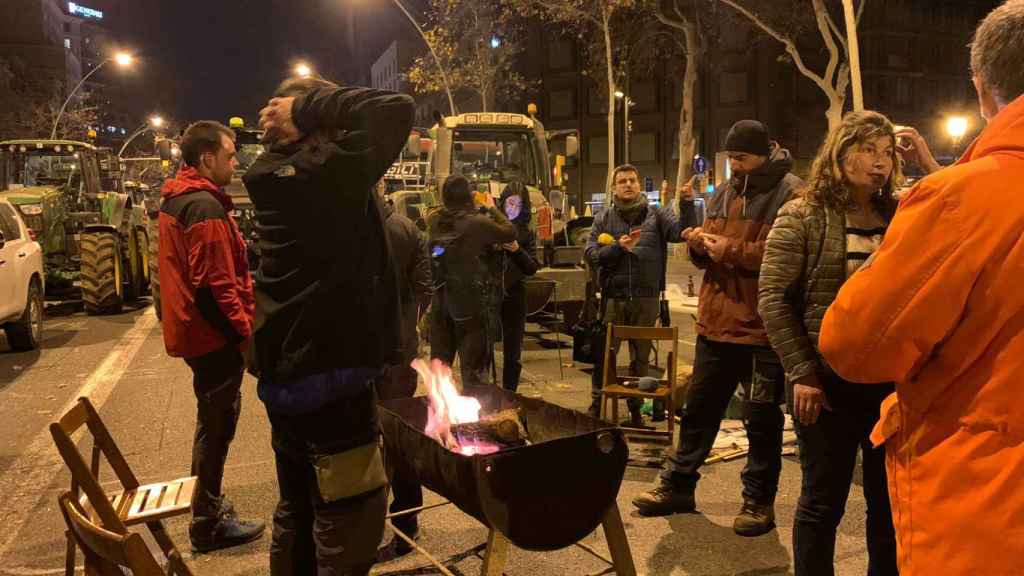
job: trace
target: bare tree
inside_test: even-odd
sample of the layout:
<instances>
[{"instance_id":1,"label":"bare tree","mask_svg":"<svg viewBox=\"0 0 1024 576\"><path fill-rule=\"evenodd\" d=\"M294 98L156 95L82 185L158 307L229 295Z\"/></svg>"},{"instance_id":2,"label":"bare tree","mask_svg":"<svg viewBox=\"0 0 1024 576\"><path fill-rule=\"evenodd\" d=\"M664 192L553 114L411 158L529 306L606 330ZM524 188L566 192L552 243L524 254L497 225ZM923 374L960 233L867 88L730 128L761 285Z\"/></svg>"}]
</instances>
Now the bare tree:
<instances>
[{"instance_id":1,"label":"bare tree","mask_svg":"<svg viewBox=\"0 0 1024 576\"><path fill-rule=\"evenodd\" d=\"M825 95L829 103L826 113L830 131L841 122L850 82L849 49L845 35L838 26L825 0L790 0L774 3L766 10L775 10L786 14L791 23L793 14L800 14L810 3L815 25L821 37L828 55L828 60L823 71L812 70L805 62L796 42L797 31L774 24L768 15L756 13L751 7L756 3L750 0L721 0L774 39L781 43L801 74L816 84ZM857 12L857 23L861 19L867 0L861 0ZM757 2L760 10L764 2Z\"/></svg>"},{"instance_id":2,"label":"bare tree","mask_svg":"<svg viewBox=\"0 0 1024 576\"><path fill-rule=\"evenodd\" d=\"M476 0L433 0L429 27L424 33L444 67L453 90L469 91L478 99L483 112L494 110L499 99L513 97L529 88L531 84L514 70L515 61L523 49L521 38L521 27L502 0L483 2ZM417 58L406 72L406 77L418 93L432 93L445 90L432 56L426 55Z\"/></svg>"},{"instance_id":3,"label":"bare tree","mask_svg":"<svg viewBox=\"0 0 1024 576\"><path fill-rule=\"evenodd\" d=\"M24 62L13 60L0 60L0 139L19 139L46 138L63 101L63 93L60 82L47 80L29 73ZM82 140L86 138L88 130L98 122L97 107L90 104L90 95L81 92L79 97L72 102L64 113L58 134L59 138Z\"/></svg>"},{"instance_id":4,"label":"bare tree","mask_svg":"<svg viewBox=\"0 0 1024 576\"><path fill-rule=\"evenodd\" d=\"M622 10L634 7L638 0L508 0L514 6L524 15L541 17L548 22L560 24L566 31L575 33L579 36L590 35L602 49L607 89L607 149L608 171L606 181L606 190L610 191L615 159L615 93L617 89L613 37L613 17Z\"/></svg>"}]
</instances>

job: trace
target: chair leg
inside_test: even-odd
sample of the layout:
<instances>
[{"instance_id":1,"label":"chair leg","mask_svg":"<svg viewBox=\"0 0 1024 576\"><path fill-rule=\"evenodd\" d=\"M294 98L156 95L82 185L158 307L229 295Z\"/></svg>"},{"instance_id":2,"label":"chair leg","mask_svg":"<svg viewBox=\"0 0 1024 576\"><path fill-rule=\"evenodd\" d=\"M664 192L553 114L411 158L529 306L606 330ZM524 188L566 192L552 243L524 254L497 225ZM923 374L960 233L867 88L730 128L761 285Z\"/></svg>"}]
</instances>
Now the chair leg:
<instances>
[{"instance_id":1,"label":"chair leg","mask_svg":"<svg viewBox=\"0 0 1024 576\"><path fill-rule=\"evenodd\" d=\"M612 403L612 425L618 425L619 421L619 397L613 395L608 397Z\"/></svg>"},{"instance_id":2,"label":"chair leg","mask_svg":"<svg viewBox=\"0 0 1024 576\"><path fill-rule=\"evenodd\" d=\"M65 576L75 576L75 571L76 553L77 545L70 530L66 532L67 544L66 557Z\"/></svg>"},{"instance_id":3,"label":"chair leg","mask_svg":"<svg viewBox=\"0 0 1024 576\"><path fill-rule=\"evenodd\" d=\"M161 521L155 520L156 521L147 522L146 525L166 557L170 558L172 554L177 553L177 548L167 533Z\"/></svg>"}]
</instances>

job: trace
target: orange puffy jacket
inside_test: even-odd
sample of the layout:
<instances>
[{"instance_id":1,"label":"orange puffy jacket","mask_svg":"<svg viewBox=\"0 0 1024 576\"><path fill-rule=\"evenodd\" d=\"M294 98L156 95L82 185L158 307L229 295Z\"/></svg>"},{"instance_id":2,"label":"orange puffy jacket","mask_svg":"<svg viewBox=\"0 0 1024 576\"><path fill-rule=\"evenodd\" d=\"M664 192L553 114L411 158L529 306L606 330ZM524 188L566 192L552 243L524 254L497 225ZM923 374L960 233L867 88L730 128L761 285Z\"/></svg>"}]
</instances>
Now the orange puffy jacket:
<instances>
[{"instance_id":1,"label":"orange puffy jacket","mask_svg":"<svg viewBox=\"0 0 1024 576\"><path fill-rule=\"evenodd\" d=\"M897 393L886 401L872 440L886 444L890 491L902 576L1024 574L1024 100L1021 96L995 117L957 164L927 177L904 198L874 261L847 282L828 311L821 330L820 349L827 361L844 378L859 382L897 381Z\"/></svg>"}]
</instances>

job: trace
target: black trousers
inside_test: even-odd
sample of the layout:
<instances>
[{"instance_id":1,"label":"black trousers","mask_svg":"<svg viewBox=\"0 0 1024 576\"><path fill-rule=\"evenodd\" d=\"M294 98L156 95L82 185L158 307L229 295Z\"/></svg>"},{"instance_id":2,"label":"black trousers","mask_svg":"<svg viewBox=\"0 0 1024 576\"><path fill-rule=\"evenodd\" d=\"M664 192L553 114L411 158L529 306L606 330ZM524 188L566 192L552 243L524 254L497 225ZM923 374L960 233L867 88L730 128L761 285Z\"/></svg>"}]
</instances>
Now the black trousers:
<instances>
[{"instance_id":1,"label":"black trousers","mask_svg":"<svg viewBox=\"0 0 1024 576\"><path fill-rule=\"evenodd\" d=\"M383 534L387 500L386 487L352 497L327 502L321 496L313 463L316 457L338 453L374 441L379 435L375 392L368 383L366 390L355 397L337 400L309 414L283 415L268 409L280 497L273 519L273 534L270 552L270 571L273 576L362 576L368 574Z\"/></svg>"},{"instance_id":2,"label":"black trousers","mask_svg":"<svg viewBox=\"0 0 1024 576\"><path fill-rule=\"evenodd\" d=\"M389 509L390 513L421 507L423 503L423 492L416 473L404 464L405 460L401 458L388 457L388 465L393 471L389 480L393 499ZM410 398L415 395L418 375L409 365L388 366L382 377L377 380L376 387L379 400L383 401L397 399ZM396 528L409 535L415 532L417 527L417 514L393 517L392 522Z\"/></svg>"},{"instance_id":3,"label":"black trousers","mask_svg":"<svg viewBox=\"0 0 1024 576\"><path fill-rule=\"evenodd\" d=\"M884 447L874 449L869 439L870 432L878 420L882 401L894 388L890 385L865 385L848 383L831 374L822 379L832 411L823 410L815 424L805 426L796 421L802 472L801 492L795 516L793 538L795 574L799 576L831 576L834 572L834 553L837 528L844 513L859 450L862 454L863 491L867 506L866 535L869 558L868 576L894 576L898 574L895 536L887 487Z\"/></svg>"},{"instance_id":4,"label":"black trousers","mask_svg":"<svg viewBox=\"0 0 1024 576\"><path fill-rule=\"evenodd\" d=\"M431 357L450 365L454 362L457 353L459 357L461 377L463 386L475 386L491 384L489 369L493 353L493 339L488 329L488 323L483 314L463 319L456 319L451 316L445 303L445 297L442 291L435 296L431 309L431 330L430 335Z\"/></svg>"},{"instance_id":5,"label":"black trousers","mask_svg":"<svg viewBox=\"0 0 1024 576\"><path fill-rule=\"evenodd\" d=\"M636 297L632 298L609 298L604 311L604 323L634 326L654 326L658 319L660 308L660 301L658 297ZM630 340L628 344L630 359L629 369L632 376L642 377L649 375L650 357L653 346L653 342L640 340L636 341ZM600 391L603 386L603 374L604 342L602 342L600 355L592 373L592 403L596 405L600 402ZM626 401L630 412L639 413L642 403L641 399L631 398ZM612 342L617 353L621 347L621 340Z\"/></svg>"},{"instance_id":6,"label":"black trousers","mask_svg":"<svg viewBox=\"0 0 1024 576\"><path fill-rule=\"evenodd\" d=\"M508 289L501 308L503 362L502 379L502 384L505 389L515 392L519 384L522 369L521 356L526 319L526 290L524 284L520 283Z\"/></svg>"},{"instance_id":7,"label":"black trousers","mask_svg":"<svg viewBox=\"0 0 1024 576\"><path fill-rule=\"evenodd\" d=\"M750 444L746 465L741 474L744 498L762 504L774 503L781 469L782 432L784 417L779 405L784 397L784 372L780 360L770 347L715 342L698 335L694 366L680 427L680 437L675 454L667 459L661 479L678 490L693 491L700 477L699 469L710 452L731 399L739 384L743 384L748 392L744 408L744 423Z\"/></svg>"},{"instance_id":8,"label":"black trousers","mask_svg":"<svg viewBox=\"0 0 1024 576\"><path fill-rule=\"evenodd\" d=\"M236 347L230 345L206 355L185 360L193 372L193 387L197 402L197 419L192 453L191 474L197 476L196 494L193 506L193 519L217 519L221 508L223 474L229 448L235 434L240 412L240 390L244 369L242 355Z\"/></svg>"}]
</instances>

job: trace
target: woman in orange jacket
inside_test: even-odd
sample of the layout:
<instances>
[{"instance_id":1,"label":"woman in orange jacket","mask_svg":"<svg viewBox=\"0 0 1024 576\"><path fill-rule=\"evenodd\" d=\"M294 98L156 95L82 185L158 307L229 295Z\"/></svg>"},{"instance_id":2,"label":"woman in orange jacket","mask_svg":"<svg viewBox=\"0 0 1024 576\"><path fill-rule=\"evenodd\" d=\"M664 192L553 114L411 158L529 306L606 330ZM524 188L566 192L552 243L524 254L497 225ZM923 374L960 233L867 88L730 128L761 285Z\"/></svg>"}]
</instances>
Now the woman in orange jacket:
<instances>
[{"instance_id":1,"label":"woman in orange jacket","mask_svg":"<svg viewBox=\"0 0 1024 576\"><path fill-rule=\"evenodd\" d=\"M887 399L871 440L886 447L889 487L902 576L1024 574L1024 366L1024 159L1024 71L1019 58L1024 52L1024 0L1010 0L987 16L977 30L971 56L974 81L988 125L956 165L928 176L905 196L875 258L845 284L824 318L819 344L826 361L846 380L870 383L896 381L898 391Z\"/></svg>"}]
</instances>

